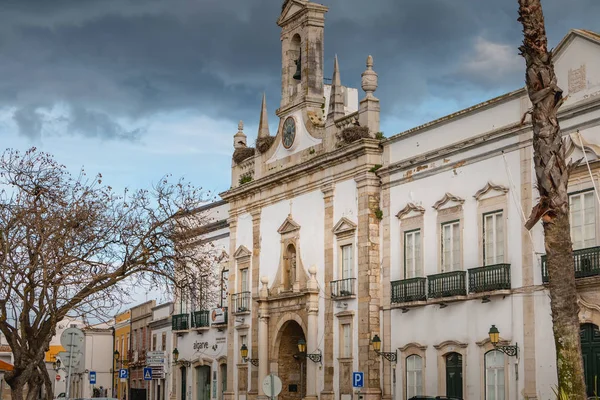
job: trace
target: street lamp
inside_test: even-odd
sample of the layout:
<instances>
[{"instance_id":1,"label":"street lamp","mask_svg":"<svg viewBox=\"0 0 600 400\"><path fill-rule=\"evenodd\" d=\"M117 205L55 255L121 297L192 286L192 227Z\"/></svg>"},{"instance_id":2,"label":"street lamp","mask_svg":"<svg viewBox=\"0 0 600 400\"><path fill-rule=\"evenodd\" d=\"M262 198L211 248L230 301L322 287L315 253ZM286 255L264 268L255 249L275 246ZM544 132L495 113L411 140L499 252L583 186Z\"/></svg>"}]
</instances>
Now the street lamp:
<instances>
[{"instance_id":1,"label":"street lamp","mask_svg":"<svg viewBox=\"0 0 600 400\"><path fill-rule=\"evenodd\" d=\"M61 364L62 366L60 359L57 359L57 360L53 362L53 368L56 372L57 371L61 369Z\"/></svg>"},{"instance_id":2,"label":"street lamp","mask_svg":"<svg viewBox=\"0 0 600 400\"><path fill-rule=\"evenodd\" d=\"M177 363L178 361L179 356L179 352L177 348L175 348L172 353L174 362Z\"/></svg>"},{"instance_id":3,"label":"street lamp","mask_svg":"<svg viewBox=\"0 0 600 400\"><path fill-rule=\"evenodd\" d=\"M379 355L383 356L385 359L391 362L396 362L397 360L397 352L381 352L381 340L377 334L371 340L373 347L374 351Z\"/></svg>"},{"instance_id":4,"label":"street lamp","mask_svg":"<svg viewBox=\"0 0 600 400\"><path fill-rule=\"evenodd\" d=\"M301 338L299 340L297 345L299 352L298 356L302 358L307 358L316 363L321 363L322 361L322 355L320 350L320 348L318 353L306 354L306 344L305 340Z\"/></svg>"},{"instance_id":5,"label":"street lamp","mask_svg":"<svg viewBox=\"0 0 600 400\"><path fill-rule=\"evenodd\" d=\"M240 354L242 359L245 363L249 362L253 365L257 367L259 364L259 360L257 359L249 359L248 356L248 349L246 345L247 344L242 344L242 345L240 349Z\"/></svg>"},{"instance_id":6,"label":"street lamp","mask_svg":"<svg viewBox=\"0 0 600 400\"><path fill-rule=\"evenodd\" d=\"M498 350L504 353L509 356L518 356L518 344L512 345L499 345L499 338L500 336L499 331L495 325L492 325L488 333L489 335L490 341L496 350Z\"/></svg>"}]
</instances>

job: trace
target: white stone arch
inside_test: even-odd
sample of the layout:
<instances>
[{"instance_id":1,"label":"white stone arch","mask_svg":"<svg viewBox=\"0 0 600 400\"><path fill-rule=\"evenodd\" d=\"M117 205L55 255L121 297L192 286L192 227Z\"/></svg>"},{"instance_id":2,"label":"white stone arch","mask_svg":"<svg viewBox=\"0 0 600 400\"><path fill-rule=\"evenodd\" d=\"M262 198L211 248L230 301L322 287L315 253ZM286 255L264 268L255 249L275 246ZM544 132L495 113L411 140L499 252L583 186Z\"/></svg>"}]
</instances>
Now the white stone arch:
<instances>
[{"instance_id":1,"label":"white stone arch","mask_svg":"<svg viewBox=\"0 0 600 400\"><path fill-rule=\"evenodd\" d=\"M276 334L275 338L272 342L270 354L271 361L276 363L279 357L279 349L281 341L282 334L285 327L289 322L294 321L300 326L302 330L305 338L307 334L307 329L306 325L302 319L298 314L291 312L287 312L281 316L278 322L274 331Z\"/></svg>"}]
</instances>

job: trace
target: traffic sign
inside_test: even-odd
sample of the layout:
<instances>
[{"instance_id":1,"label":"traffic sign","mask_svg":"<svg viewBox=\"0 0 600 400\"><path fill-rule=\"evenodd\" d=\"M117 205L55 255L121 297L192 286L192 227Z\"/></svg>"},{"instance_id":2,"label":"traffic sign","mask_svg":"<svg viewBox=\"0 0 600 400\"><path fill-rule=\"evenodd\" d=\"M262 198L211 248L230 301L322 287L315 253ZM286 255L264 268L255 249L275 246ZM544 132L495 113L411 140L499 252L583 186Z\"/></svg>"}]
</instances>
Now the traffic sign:
<instances>
[{"instance_id":1,"label":"traffic sign","mask_svg":"<svg viewBox=\"0 0 600 400\"><path fill-rule=\"evenodd\" d=\"M119 378L123 379L127 379L128 377L128 369L120 369L119 372Z\"/></svg>"},{"instance_id":2,"label":"traffic sign","mask_svg":"<svg viewBox=\"0 0 600 400\"><path fill-rule=\"evenodd\" d=\"M353 387L356 388L363 388L364 386L364 373L362 372L353 372Z\"/></svg>"},{"instance_id":3,"label":"traffic sign","mask_svg":"<svg viewBox=\"0 0 600 400\"><path fill-rule=\"evenodd\" d=\"M61 345L65 348L67 353L71 352L76 353L81 351L83 347L84 338L84 334L82 330L74 327L70 327L63 331L61 335L60 340Z\"/></svg>"},{"instance_id":4,"label":"traffic sign","mask_svg":"<svg viewBox=\"0 0 600 400\"><path fill-rule=\"evenodd\" d=\"M277 375L271 374L266 376L262 383L263 387L263 391L268 397L273 398L279 395L282 389L282 383L280 379Z\"/></svg>"},{"instance_id":5,"label":"traffic sign","mask_svg":"<svg viewBox=\"0 0 600 400\"><path fill-rule=\"evenodd\" d=\"M152 380L152 368L148 367L145 367L143 370L143 372L144 380L147 381Z\"/></svg>"},{"instance_id":6,"label":"traffic sign","mask_svg":"<svg viewBox=\"0 0 600 400\"><path fill-rule=\"evenodd\" d=\"M58 373L55 378L57 380L55 381L60 381L61 379L61 377Z\"/></svg>"},{"instance_id":7,"label":"traffic sign","mask_svg":"<svg viewBox=\"0 0 600 400\"><path fill-rule=\"evenodd\" d=\"M95 385L96 383L96 372L94 371L90 371L89 374L89 380L90 384Z\"/></svg>"}]
</instances>

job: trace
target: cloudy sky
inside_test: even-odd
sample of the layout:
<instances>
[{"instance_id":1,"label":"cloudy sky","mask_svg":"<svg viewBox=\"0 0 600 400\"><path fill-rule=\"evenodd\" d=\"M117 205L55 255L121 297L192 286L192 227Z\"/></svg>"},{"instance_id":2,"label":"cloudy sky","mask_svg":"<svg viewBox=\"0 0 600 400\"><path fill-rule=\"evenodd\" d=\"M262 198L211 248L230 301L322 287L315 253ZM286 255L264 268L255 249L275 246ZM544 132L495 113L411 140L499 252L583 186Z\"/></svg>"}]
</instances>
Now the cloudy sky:
<instances>
[{"instance_id":1,"label":"cloudy sky","mask_svg":"<svg viewBox=\"0 0 600 400\"><path fill-rule=\"evenodd\" d=\"M185 176L195 184L217 192L229 188L232 143L238 120L243 119L251 142L256 135L261 95L266 92L272 133L276 126L274 111L279 102L281 61L279 29L275 22L281 9L282 0L0 0L0 148L13 147L24 149L33 145L55 154L58 160L74 170L84 165L89 172L101 172L112 187L146 187L166 173ZM517 0L321 0L331 9L327 15L325 39L326 76L331 76L334 54L338 54L343 84L358 88L367 55L373 54L380 87L376 94L382 101L382 129L387 136L522 86L524 65L517 53L521 33L517 18ZM543 0L551 45L555 46L571 27L600 31L600 2L596 0Z\"/></svg>"}]
</instances>

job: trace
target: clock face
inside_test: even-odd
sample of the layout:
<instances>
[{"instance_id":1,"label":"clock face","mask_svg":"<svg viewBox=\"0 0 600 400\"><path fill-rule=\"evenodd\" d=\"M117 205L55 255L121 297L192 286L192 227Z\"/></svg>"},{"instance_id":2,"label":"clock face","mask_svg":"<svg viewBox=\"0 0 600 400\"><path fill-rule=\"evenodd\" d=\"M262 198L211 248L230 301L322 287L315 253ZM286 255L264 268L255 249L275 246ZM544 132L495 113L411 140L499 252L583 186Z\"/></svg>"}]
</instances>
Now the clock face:
<instances>
[{"instance_id":1,"label":"clock face","mask_svg":"<svg viewBox=\"0 0 600 400\"><path fill-rule=\"evenodd\" d=\"M282 137L283 145L287 150L293 145L295 137L296 131L296 126L295 121L293 117L288 117L285 121L283 127Z\"/></svg>"}]
</instances>

